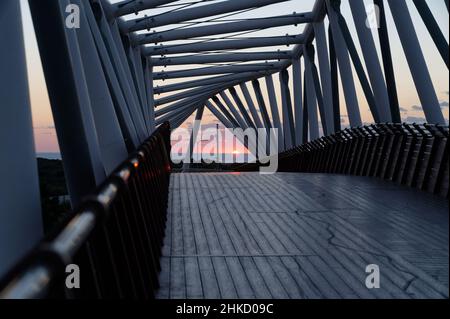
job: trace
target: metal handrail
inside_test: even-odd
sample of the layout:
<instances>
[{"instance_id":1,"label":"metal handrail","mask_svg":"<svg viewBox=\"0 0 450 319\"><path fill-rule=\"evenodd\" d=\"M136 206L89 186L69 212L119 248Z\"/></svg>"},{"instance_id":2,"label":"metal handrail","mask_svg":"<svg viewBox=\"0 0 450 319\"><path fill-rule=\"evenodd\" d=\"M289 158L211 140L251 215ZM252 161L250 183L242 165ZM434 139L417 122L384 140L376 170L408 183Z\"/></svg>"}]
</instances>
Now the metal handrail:
<instances>
[{"instance_id":1,"label":"metal handrail","mask_svg":"<svg viewBox=\"0 0 450 319\"><path fill-rule=\"evenodd\" d=\"M68 220L55 235L45 239L3 279L0 285L0 299L74 298L93 298L108 297L131 298L136 297L153 298L153 291L159 284L153 279L157 277L166 217L169 180L171 165L169 158L170 146L170 125L166 123L158 128L153 135L112 174L98 189L93 195L85 199L78 209L73 212ZM145 283L150 283L154 286L142 291L136 287L128 289L120 284L134 278L106 278L118 283L102 287L101 272L112 272L108 269L98 269L99 265L112 261L111 268L115 269L115 277L121 271L120 258L124 257L115 251L119 248L103 244L104 240L122 242L124 255L135 258L144 263L140 265L142 277ZM64 286L65 266L79 261L81 271L92 274L95 282L78 291L71 291ZM126 235L125 223L110 223L122 213L121 220L130 222L134 218L135 225L142 228L140 234L138 229L133 229ZM145 257L137 256L137 243L141 243ZM106 247L108 251L101 256L94 253ZM91 260L109 256L108 260L97 261ZM148 262L150 258L153 263L150 268ZM120 236L119 240L111 236ZM82 258L85 253L89 258ZM127 242L135 243L127 246Z\"/></svg>"},{"instance_id":2,"label":"metal handrail","mask_svg":"<svg viewBox=\"0 0 450 319\"><path fill-rule=\"evenodd\" d=\"M296 147L279 154L279 171L286 172L326 173L376 177L448 197L449 183L448 141L449 127L441 125L385 123L345 129L336 133ZM241 171L256 171L261 167L259 163L240 165L234 170Z\"/></svg>"}]
</instances>

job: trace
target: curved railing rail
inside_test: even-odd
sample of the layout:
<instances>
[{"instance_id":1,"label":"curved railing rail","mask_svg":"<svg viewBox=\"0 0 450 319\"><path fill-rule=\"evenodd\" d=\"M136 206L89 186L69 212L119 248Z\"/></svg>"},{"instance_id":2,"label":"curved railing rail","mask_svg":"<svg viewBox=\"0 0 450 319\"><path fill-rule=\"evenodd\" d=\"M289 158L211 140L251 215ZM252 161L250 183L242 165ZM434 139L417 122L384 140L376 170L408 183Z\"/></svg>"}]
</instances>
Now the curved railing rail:
<instances>
[{"instance_id":1,"label":"curved railing rail","mask_svg":"<svg viewBox=\"0 0 450 319\"><path fill-rule=\"evenodd\" d=\"M449 187L449 144L448 140L449 126L422 124L375 124L362 127L343 130L334 134L302 145L279 155L279 172L300 172L342 174L376 177L448 197ZM245 171L256 170L260 164L250 164L239 167L238 170Z\"/></svg>"},{"instance_id":2,"label":"curved railing rail","mask_svg":"<svg viewBox=\"0 0 450 319\"><path fill-rule=\"evenodd\" d=\"M158 285L158 273L165 226L171 165L169 157L170 153L170 124L165 123L132 155L100 186L94 195L86 199L78 209L73 212L61 229L41 242L35 250L7 275L0 286L0 298L12 299L37 298L152 298ZM80 289L68 289L66 285L66 269L68 265L77 265L80 271Z\"/></svg>"}]
</instances>

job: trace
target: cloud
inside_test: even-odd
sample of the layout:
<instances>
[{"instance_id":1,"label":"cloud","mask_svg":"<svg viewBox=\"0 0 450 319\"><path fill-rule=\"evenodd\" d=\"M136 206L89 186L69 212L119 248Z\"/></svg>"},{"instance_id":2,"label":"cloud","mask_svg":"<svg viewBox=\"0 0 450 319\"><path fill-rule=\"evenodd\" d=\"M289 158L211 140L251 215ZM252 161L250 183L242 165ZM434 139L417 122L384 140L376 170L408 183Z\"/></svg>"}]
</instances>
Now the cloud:
<instances>
[{"instance_id":1,"label":"cloud","mask_svg":"<svg viewBox=\"0 0 450 319\"><path fill-rule=\"evenodd\" d=\"M440 105L442 108L446 108L449 107L449 102L444 101L440 103Z\"/></svg>"},{"instance_id":2,"label":"cloud","mask_svg":"<svg viewBox=\"0 0 450 319\"><path fill-rule=\"evenodd\" d=\"M405 119L406 124L407 123L425 123L427 122L425 118L421 117L418 117L410 116Z\"/></svg>"},{"instance_id":3,"label":"cloud","mask_svg":"<svg viewBox=\"0 0 450 319\"><path fill-rule=\"evenodd\" d=\"M408 109L404 108L405 107L401 107L399 108L400 112L408 112Z\"/></svg>"},{"instance_id":4,"label":"cloud","mask_svg":"<svg viewBox=\"0 0 450 319\"><path fill-rule=\"evenodd\" d=\"M422 106L418 105L414 105L410 108L412 108L412 110L418 111L422 111L423 110Z\"/></svg>"}]
</instances>

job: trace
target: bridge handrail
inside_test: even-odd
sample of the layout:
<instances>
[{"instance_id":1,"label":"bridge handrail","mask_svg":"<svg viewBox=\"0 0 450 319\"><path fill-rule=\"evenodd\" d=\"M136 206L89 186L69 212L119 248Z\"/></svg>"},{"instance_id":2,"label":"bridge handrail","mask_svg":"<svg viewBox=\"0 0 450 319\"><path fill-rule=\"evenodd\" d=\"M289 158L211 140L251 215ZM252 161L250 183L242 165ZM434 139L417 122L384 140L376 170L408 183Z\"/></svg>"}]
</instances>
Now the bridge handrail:
<instances>
[{"instance_id":1,"label":"bridge handrail","mask_svg":"<svg viewBox=\"0 0 450 319\"><path fill-rule=\"evenodd\" d=\"M85 199L81 205L70 216L60 229L46 238L4 278L0 284L0 299L76 298L152 298L154 289L158 287L157 279L160 268L159 261L164 234L171 167L170 158L170 130L169 123L164 123L101 185L93 195ZM80 268L81 289L70 289L65 285L67 265L75 264ZM133 271L128 267L133 264Z\"/></svg>"},{"instance_id":2,"label":"bridge handrail","mask_svg":"<svg viewBox=\"0 0 450 319\"><path fill-rule=\"evenodd\" d=\"M448 198L449 184L449 143L448 139L449 131L449 126L426 124L401 124L385 123L345 129L336 133L296 147L279 154L279 171L284 172L325 173L376 177L440 195ZM260 163L241 165L235 171L255 171L259 169Z\"/></svg>"}]
</instances>

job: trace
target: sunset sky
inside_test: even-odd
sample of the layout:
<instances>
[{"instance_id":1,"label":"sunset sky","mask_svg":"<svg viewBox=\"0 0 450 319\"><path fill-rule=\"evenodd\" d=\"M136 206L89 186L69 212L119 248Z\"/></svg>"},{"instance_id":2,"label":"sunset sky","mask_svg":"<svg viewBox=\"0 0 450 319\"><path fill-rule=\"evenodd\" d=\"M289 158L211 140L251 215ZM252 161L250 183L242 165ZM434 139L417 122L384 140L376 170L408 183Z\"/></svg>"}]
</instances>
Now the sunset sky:
<instances>
[{"instance_id":1,"label":"sunset sky","mask_svg":"<svg viewBox=\"0 0 450 319\"><path fill-rule=\"evenodd\" d=\"M24 30L29 72L30 92L32 105L34 128L37 152L58 152L59 150L43 75L29 10L26 0L20 0L23 8ZM388 9L388 23L391 31L390 36L394 59L395 70L403 121L408 122L424 122L424 116L420 104L400 42L392 20L392 17ZM442 60L435 46L411 0L407 0L416 28L438 97L441 102L445 117L448 121L449 111L449 76L448 69ZM262 8L246 13L244 17L260 17L273 16L298 12L310 11L315 0L294 0L288 2ZM426 0L440 25L448 41L449 31L448 33L449 16L443 0ZM301 33L304 28L291 26L267 31L263 31L251 36L278 35ZM360 103L362 107L363 122L371 123L372 119L363 94L358 81L356 80ZM351 31L357 43L357 37L347 0L343 0L342 5L342 13L346 17ZM215 124L217 121L209 111L205 111L204 124ZM349 123L345 115L345 106L341 104L341 111L343 115L342 121L345 126ZM186 127L192 122L192 117L185 123ZM261 87L265 88L265 84L263 79ZM278 96L280 101L279 87L277 88ZM264 48L265 52L272 48ZM279 47L285 50L291 48ZM345 101L342 95L341 101ZM173 70L173 67L166 70ZM157 86L163 83L156 83ZM278 80L274 83L278 84Z\"/></svg>"}]
</instances>

